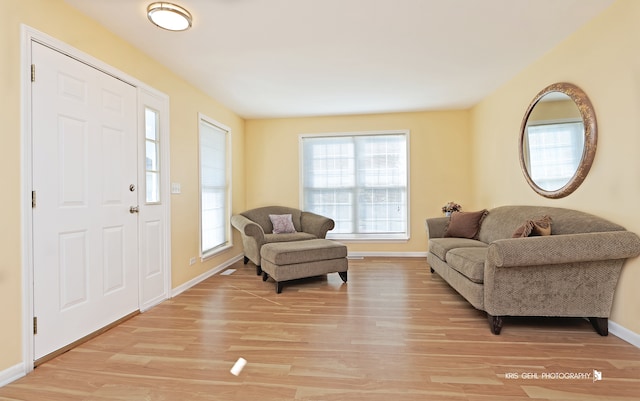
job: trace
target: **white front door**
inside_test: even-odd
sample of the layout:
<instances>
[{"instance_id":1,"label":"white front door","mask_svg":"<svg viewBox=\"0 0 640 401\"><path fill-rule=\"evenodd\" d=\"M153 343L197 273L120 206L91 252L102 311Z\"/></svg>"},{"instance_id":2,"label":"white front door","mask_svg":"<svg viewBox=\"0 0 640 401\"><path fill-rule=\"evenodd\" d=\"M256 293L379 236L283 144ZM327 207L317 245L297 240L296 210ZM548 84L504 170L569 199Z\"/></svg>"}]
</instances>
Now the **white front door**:
<instances>
[{"instance_id":1,"label":"white front door","mask_svg":"<svg viewBox=\"0 0 640 401\"><path fill-rule=\"evenodd\" d=\"M130 213L130 208L138 206L136 88L120 80L43 45L32 42L32 61L35 66L35 80L32 84L32 181L35 205L32 210L34 301L34 316L37 320L37 332L34 336L34 360L39 359L137 310L139 289L137 213Z\"/></svg>"}]
</instances>

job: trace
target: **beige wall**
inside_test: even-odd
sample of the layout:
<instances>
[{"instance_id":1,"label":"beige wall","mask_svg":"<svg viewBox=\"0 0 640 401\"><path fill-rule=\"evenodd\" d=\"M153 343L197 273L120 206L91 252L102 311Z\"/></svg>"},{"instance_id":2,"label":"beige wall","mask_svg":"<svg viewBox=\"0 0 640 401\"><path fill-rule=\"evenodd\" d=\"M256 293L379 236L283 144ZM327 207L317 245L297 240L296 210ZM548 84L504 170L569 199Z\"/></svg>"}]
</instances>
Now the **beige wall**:
<instances>
[{"instance_id":1,"label":"beige wall","mask_svg":"<svg viewBox=\"0 0 640 401\"><path fill-rule=\"evenodd\" d=\"M473 211L471 172L469 111L448 111L444 112L402 113L391 114L260 120L251 120L246 122L246 191L248 208L274 204L299 207L299 134L375 131L399 129L410 129L410 195L411 239L407 242L365 244L356 242L346 243L350 252L384 252L405 253L426 252L426 234L424 228L424 218L441 215L440 208L447 202L452 200L462 204L464 210Z\"/></svg>"},{"instance_id":2,"label":"beige wall","mask_svg":"<svg viewBox=\"0 0 640 401\"><path fill-rule=\"evenodd\" d=\"M60 0L0 0L0 5L3 11L0 15L0 81L3 87L0 102L1 116L0 176L3 187L0 204L0 256L0 328L0 371L20 363L22 358L22 306L21 207L21 146L20 59L21 49L20 24L25 24L79 49L169 95L171 107L171 181L181 183L182 194L172 196L172 286L176 287L242 253L240 240L234 232L236 247L203 263L199 261L193 266L189 266L189 257L198 256L199 243L198 208L198 111L203 113L232 129L233 161L233 211L244 209L244 168L243 159L244 137L244 120L147 56Z\"/></svg>"},{"instance_id":3,"label":"beige wall","mask_svg":"<svg viewBox=\"0 0 640 401\"><path fill-rule=\"evenodd\" d=\"M526 69L514 79L484 100L472 110L475 198L479 204L491 207L506 204L534 204L574 208L599 215L625 226L636 233L640 233L640 215L637 210L640 193L640 119L640 24L640 2L632 0L621 0L548 54ZM520 170L518 155L519 127L526 108L539 90L552 83L562 81L571 82L581 87L590 98L594 106L599 128L598 147L593 166L584 183L571 195L562 199L552 200L541 197L528 187ZM640 334L640 293L636 290L640 279L640 259L636 258L627 262L617 289L611 320L635 332Z\"/></svg>"}]
</instances>

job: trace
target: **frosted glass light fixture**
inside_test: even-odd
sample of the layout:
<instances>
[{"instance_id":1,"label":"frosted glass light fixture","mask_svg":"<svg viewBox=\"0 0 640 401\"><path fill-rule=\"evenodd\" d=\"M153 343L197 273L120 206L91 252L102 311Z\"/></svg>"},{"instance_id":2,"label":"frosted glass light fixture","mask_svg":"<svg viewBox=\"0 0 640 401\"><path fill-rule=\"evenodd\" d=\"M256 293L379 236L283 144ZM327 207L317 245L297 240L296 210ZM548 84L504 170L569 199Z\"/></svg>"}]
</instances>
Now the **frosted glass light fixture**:
<instances>
[{"instance_id":1,"label":"frosted glass light fixture","mask_svg":"<svg viewBox=\"0 0 640 401\"><path fill-rule=\"evenodd\" d=\"M172 3L164 2L153 2L147 8L147 14L150 21L157 26L172 31L183 31L189 29L192 25L192 16L186 9Z\"/></svg>"}]
</instances>

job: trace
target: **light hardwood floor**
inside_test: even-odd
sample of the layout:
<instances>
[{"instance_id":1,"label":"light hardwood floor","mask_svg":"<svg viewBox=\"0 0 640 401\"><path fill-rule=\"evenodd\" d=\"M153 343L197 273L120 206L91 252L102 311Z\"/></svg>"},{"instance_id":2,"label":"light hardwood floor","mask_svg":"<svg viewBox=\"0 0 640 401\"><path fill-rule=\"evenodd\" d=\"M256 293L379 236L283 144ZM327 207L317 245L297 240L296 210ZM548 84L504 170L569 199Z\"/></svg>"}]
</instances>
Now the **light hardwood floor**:
<instances>
[{"instance_id":1,"label":"light hardwood floor","mask_svg":"<svg viewBox=\"0 0 640 401\"><path fill-rule=\"evenodd\" d=\"M423 258L392 259L368 258L349 262L349 283L343 284L337 273L285 285L282 294L276 294L273 281L263 282L252 265L235 264L236 273L228 276L216 275L171 300L129 320L90 341L38 367L32 374L0 389L0 400L58 401L163 400L190 401L219 400L375 400L386 401L421 400L463 401L576 400L640 400L640 350L612 335L600 337L584 319L506 319L501 336L491 335L484 313L473 309L436 274L431 274ZM237 377L229 372L240 356L249 362ZM593 370L602 372L601 381L593 381ZM566 376L582 374L589 377L571 379Z\"/></svg>"}]
</instances>

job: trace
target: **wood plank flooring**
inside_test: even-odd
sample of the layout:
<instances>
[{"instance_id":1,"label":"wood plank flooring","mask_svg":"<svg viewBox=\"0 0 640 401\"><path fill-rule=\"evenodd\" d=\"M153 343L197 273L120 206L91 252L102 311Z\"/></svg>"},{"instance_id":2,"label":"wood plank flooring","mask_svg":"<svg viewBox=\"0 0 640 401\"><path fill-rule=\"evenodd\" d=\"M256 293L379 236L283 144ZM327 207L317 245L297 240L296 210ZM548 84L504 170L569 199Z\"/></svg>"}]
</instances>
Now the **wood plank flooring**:
<instances>
[{"instance_id":1,"label":"wood plank flooring","mask_svg":"<svg viewBox=\"0 0 640 401\"><path fill-rule=\"evenodd\" d=\"M427 400L452 401L589 400L630 401L640 398L640 350L612 335L600 337L586 319L506 319L501 336L491 335L485 315L471 307L419 258L394 259L368 258L349 262L349 283L343 284L337 273L285 285L282 294L275 294L275 284L255 276L255 265L234 264L235 274L215 276L143 314L137 316L82 345L38 367L32 374L0 389L0 400L50 401L163 400L190 401L221 400L353 400L382 401ZM237 377L229 372L240 356L249 362ZM593 381L593 370L601 371L602 380Z\"/></svg>"}]
</instances>

